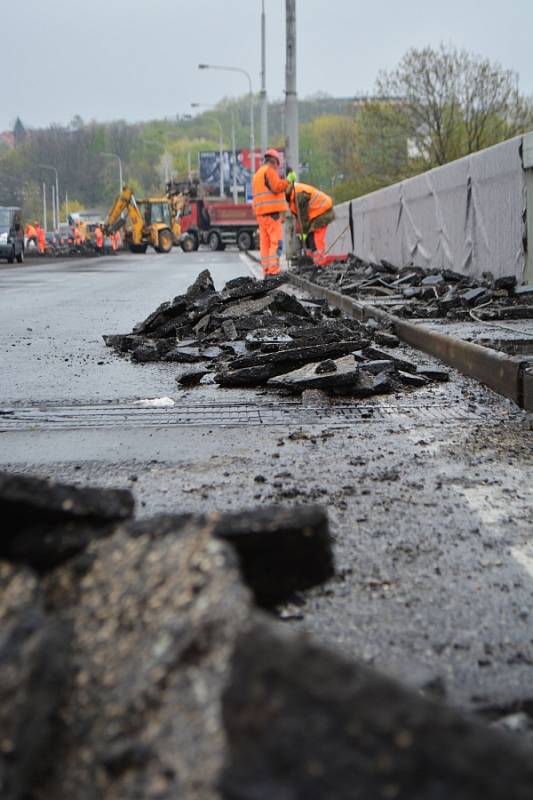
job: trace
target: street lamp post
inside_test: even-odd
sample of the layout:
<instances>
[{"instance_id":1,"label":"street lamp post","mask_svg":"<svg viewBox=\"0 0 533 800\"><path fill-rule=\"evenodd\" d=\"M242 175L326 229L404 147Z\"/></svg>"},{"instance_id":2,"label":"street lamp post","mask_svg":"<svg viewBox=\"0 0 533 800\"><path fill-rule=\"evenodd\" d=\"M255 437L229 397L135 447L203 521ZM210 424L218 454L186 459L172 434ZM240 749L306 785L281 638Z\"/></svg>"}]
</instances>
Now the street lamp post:
<instances>
[{"instance_id":1,"label":"street lamp post","mask_svg":"<svg viewBox=\"0 0 533 800\"><path fill-rule=\"evenodd\" d=\"M219 130L219 179L220 197L224 197L224 188L223 155L223 129L222 125L220 121L217 117L211 117L218 126ZM191 107L198 108L204 104L196 103L191 103Z\"/></svg>"},{"instance_id":2,"label":"street lamp post","mask_svg":"<svg viewBox=\"0 0 533 800\"><path fill-rule=\"evenodd\" d=\"M105 157L109 157L116 158L118 162L119 168L119 193L122 193L123 187L123 177L122 160L117 154L109 152L102 152L99 154Z\"/></svg>"},{"instance_id":3,"label":"street lamp post","mask_svg":"<svg viewBox=\"0 0 533 800\"><path fill-rule=\"evenodd\" d=\"M57 211L55 188L53 183L51 188L52 200L52 226L54 231L57 231L57 219L56 215Z\"/></svg>"},{"instance_id":4,"label":"street lamp post","mask_svg":"<svg viewBox=\"0 0 533 800\"><path fill-rule=\"evenodd\" d=\"M47 210L46 185L44 181L42 185L43 201L43 226L46 233L47 230Z\"/></svg>"},{"instance_id":5,"label":"street lamp post","mask_svg":"<svg viewBox=\"0 0 533 800\"><path fill-rule=\"evenodd\" d=\"M54 214L54 218L57 219L57 223L59 226L59 191L58 170L54 166L42 164L39 164L39 168L52 171L55 173L55 195Z\"/></svg>"},{"instance_id":6,"label":"street lamp post","mask_svg":"<svg viewBox=\"0 0 533 800\"><path fill-rule=\"evenodd\" d=\"M239 67L215 65L203 64L199 64L198 69L211 69L225 71L237 72L246 76L249 86L250 112L250 149L251 171L251 176L252 178L256 168L255 145L254 114L253 92L251 75L247 71Z\"/></svg>"},{"instance_id":7,"label":"street lamp post","mask_svg":"<svg viewBox=\"0 0 533 800\"><path fill-rule=\"evenodd\" d=\"M235 115L233 107L231 110L232 120L231 136L232 138L232 157L233 161L232 180L232 186L233 200L234 204L237 204L238 198L237 182L236 178L237 170L236 139L235 130Z\"/></svg>"},{"instance_id":8,"label":"street lamp post","mask_svg":"<svg viewBox=\"0 0 533 800\"><path fill-rule=\"evenodd\" d=\"M299 135L296 49L297 45L296 28L296 0L286 0L286 57L285 122L285 150L287 166L297 171L299 170ZM287 219L286 230L287 254L290 258L296 256L296 242L294 234L294 223L290 214Z\"/></svg>"},{"instance_id":9,"label":"street lamp post","mask_svg":"<svg viewBox=\"0 0 533 800\"><path fill-rule=\"evenodd\" d=\"M268 101L266 87L266 26L265 5L264 0L262 0L261 31L261 90L260 94L261 110L260 120L261 140L261 154L263 158L268 145Z\"/></svg>"}]
</instances>

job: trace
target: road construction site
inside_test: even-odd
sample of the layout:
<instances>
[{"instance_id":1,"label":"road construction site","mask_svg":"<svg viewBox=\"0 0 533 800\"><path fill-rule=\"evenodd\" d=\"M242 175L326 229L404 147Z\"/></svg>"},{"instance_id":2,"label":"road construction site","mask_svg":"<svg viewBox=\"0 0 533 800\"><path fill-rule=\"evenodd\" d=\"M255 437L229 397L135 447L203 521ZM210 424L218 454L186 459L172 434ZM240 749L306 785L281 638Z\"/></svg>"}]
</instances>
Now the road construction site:
<instances>
[{"instance_id":1,"label":"road construction site","mask_svg":"<svg viewBox=\"0 0 533 800\"><path fill-rule=\"evenodd\" d=\"M277 503L288 505L318 503L327 509L334 542L335 574L332 580L281 605L276 612L284 622L429 694L435 692L457 708L474 710L492 721L521 710L528 717L533 699L528 689L533 653L531 514L533 495L527 476L532 464L531 417L513 403L420 351L402 344L384 351L399 361L447 373L449 380L392 383L386 393L357 397L307 389L302 396L266 384L225 388L209 380L190 387L176 381L191 371L191 364L169 360L138 363L106 346L102 335L125 334L163 302L184 293L202 270L209 269L218 291L230 280L250 278L257 271L252 260L237 253L175 253L168 255L129 256L9 269L1 271L2 410L0 417L2 469L78 485L128 488L134 495L139 519L161 513L225 511ZM284 281L275 290L308 303L311 298ZM364 335L370 339L378 326L371 324Z\"/></svg>"}]
</instances>

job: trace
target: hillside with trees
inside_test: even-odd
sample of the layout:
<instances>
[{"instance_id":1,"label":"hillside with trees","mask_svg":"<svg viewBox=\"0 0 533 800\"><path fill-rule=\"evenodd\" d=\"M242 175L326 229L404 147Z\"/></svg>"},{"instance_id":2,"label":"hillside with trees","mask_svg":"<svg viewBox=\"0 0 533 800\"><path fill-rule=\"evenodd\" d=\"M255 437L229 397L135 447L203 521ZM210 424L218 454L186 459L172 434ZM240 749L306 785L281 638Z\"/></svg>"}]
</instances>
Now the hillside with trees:
<instances>
[{"instance_id":1,"label":"hillside with trees","mask_svg":"<svg viewBox=\"0 0 533 800\"><path fill-rule=\"evenodd\" d=\"M501 141L533 127L532 103L518 93L517 76L490 61L443 45L437 49L409 50L396 69L378 77L373 98L334 98L322 94L300 101L300 130L301 178L333 194L337 201L355 197ZM225 149L230 149L232 124L235 129L237 149L249 147L249 97L223 99L215 108L193 115L134 123L119 120L108 122L85 121L76 115L68 126L52 125L45 129L27 130L20 118L14 123L12 145L0 140L0 204L22 204L26 217L41 217L43 180L51 187L51 174L39 165L52 165L58 168L62 204L68 191L70 208L109 207L118 189L118 162L104 153L117 153L123 161L125 179L139 195L162 192L165 175L170 173L178 180L187 179L190 163L195 170L199 151L219 149L219 121L223 128ZM276 101L269 103L269 141L272 146L284 145L284 102ZM259 105L257 97L255 123L259 131Z\"/></svg>"}]
</instances>

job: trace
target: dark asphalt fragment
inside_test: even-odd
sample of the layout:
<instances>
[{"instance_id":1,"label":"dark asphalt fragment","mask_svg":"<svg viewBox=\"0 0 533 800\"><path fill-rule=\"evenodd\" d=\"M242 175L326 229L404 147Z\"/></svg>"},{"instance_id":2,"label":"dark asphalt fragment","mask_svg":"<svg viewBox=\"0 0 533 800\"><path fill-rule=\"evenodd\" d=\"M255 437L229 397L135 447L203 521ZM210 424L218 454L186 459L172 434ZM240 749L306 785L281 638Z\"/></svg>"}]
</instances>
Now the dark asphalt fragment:
<instances>
[{"instance_id":1,"label":"dark asphalt fragment","mask_svg":"<svg viewBox=\"0 0 533 800\"><path fill-rule=\"evenodd\" d=\"M312 505L292 508L269 507L235 513L222 514L216 520L214 535L223 539L234 547L238 555L244 580L252 590L258 605L268 608L288 600L297 591L301 591L323 583L331 578L334 573L332 546L327 514L321 507ZM257 476L255 480L259 483L262 476Z\"/></svg>"},{"instance_id":2,"label":"dark asphalt fragment","mask_svg":"<svg viewBox=\"0 0 533 800\"><path fill-rule=\"evenodd\" d=\"M54 753L54 740L57 730L57 715L65 694L69 675L70 629L46 614L44 593L33 571L0 561L0 794L3 800L20 800L30 796L32 788L40 783L40 773L44 770L47 757Z\"/></svg>"},{"instance_id":3,"label":"dark asphalt fragment","mask_svg":"<svg viewBox=\"0 0 533 800\"><path fill-rule=\"evenodd\" d=\"M4 523L4 530L0 539L0 558L26 563L39 571L47 571L84 550L93 539L109 535L117 523L130 518L135 505L130 491L83 488L56 483L35 477L0 473L0 510Z\"/></svg>"},{"instance_id":4,"label":"dark asphalt fragment","mask_svg":"<svg viewBox=\"0 0 533 800\"><path fill-rule=\"evenodd\" d=\"M372 341L396 349L400 342L393 333L382 329L375 319L363 324L354 319L343 318L336 309L330 309L327 304L301 301L283 289L283 277L259 282L247 277L230 281L221 292L216 292L209 272L205 269L185 294L163 304L130 334L104 336L105 342L119 353L132 351L131 360L140 363L160 362L192 364L209 361L215 364L213 380L223 388L263 386L273 378L302 370L313 377L313 381L289 380L290 389L300 391L310 389L348 392L350 386L357 387L354 396L360 397L391 388L381 375L379 382L362 378L358 384L355 380L357 369L352 363L346 371L347 361L335 381L319 382L318 363L342 358L356 352L356 361L364 364L370 361L392 361L396 368L415 373L416 367L398 357L371 347ZM393 281L389 269L380 265L379 285ZM184 387L197 383L197 373L192 371L190 379L178 380ZM386 364L367 368L377 375ZM419 271L413 271L410 278L420 279ZM273 382L268 385L273 389L283 384Z\"/></svg>"},{"instance_id":5,"label":"dark asphalt fragment","mask_svg":"<svg viewBox=\"0 0 533 800\"><path fill-rule=\"evenodd\" d=\"M352 356L346 356L334 361L330 359L326 362L312 363L293 371L271 378L268 382L269 386L300 392L309 389L320 389L344 391L351 390L356 390L359 378L359 366ZM323 369L325 364L327 368Z\"/></svg>"},{"instance_id":6,"label":"dark asphalt fragment","mask_svg":"<svg viewBox=\"0 0 533 800\"><path fill-rule=\"evenodd\" d=\"M511 308L523 297L533 296L532 288L525 286L517 287L515 276L504 276L497 279L490 273L484 273L481 278L473 278L445 268L438 273L410 265L385 269L382 264L373 264L363 261L356 256L351 256L348 263L330 264L325 267L302 268L301 272L308 280L363 301L372 299L373 305L401 317L427 319L443 318L458 319L471 308L476 308L490 302L495 313ZM401 300L396 304L389 302L393 293L401 294ZM526 318L518 314L515 318Z\"/></svg>"},{"instance_id":7,"label":"dark asphalt fragment","mask_svg":"<svg viewBox=\"0 0 533 800\"><path fill-rule=\"evenodd\" d=\"M503 800L529 800L533 783L533 762L530 752L509 737L493 732L443 705L428 700L356 662L352 662L309 641L305 636L295 636L266 621L259 621L239 637L232 664L231 680L223 696L223 716L230 753L220 786L224 800L288 798L292 800L337 800L392 798L399 800Z\"/></svg>"}]
</instances>

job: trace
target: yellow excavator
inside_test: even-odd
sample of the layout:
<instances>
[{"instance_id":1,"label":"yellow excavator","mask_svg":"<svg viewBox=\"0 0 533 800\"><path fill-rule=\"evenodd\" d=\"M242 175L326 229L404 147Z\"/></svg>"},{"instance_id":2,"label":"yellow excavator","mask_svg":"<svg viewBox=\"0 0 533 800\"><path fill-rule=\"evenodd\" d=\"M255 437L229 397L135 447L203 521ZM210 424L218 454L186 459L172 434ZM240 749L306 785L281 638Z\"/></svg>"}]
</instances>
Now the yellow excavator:
<instances>
[{"instance_id":1,"label":"yellow excavator","mask_svg":"<svg viewBox=\"0 0 533 800\"><path fill-rule=\"evenodd\" d=\"M174 244L179 244L181 234L181 227L179 223L179 216L184 206L184 199L182 195L177 195L170 197L154 197L136 201L132 189L125 186L122 192L117 196L104 224L105 232L110 233L115 232L121 228L125 227L125 243L132 253L145 253L150 244L158 253L169 253Z\"/></svg>"}]
</instances>

